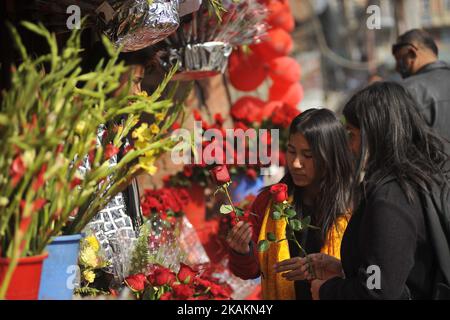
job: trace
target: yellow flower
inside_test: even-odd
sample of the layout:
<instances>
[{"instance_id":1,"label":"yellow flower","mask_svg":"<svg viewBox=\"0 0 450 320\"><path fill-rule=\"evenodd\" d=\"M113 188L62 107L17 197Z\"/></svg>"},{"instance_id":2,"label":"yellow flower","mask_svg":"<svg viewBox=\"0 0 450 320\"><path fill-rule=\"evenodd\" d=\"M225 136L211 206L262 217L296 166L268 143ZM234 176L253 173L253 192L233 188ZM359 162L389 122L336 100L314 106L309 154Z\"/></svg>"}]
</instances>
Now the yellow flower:
<instances>
[{"instance_id":1,"label":"yellow flower","mask_svg":"<svg viewBox=\"0 0 450 320\"><path fill-rule=\"evenodd\" d=\"M148 128L148 124L144 123L140 125L141 126L133 131L132 136L133 138L139 140L137 141L143 142L150 139L152 135L151 131Z\"/></svg>"},{"instance_id":2,"label":"yellow flower","mask_svg":"<svg viewBox=\"0 0 450 320\"><path fill-rule=\"evenodd\" d=\"M89 247L84 247L80 254L80 263L86 266L89 266L95 268L97 265L97 257L96 253L93 248Z\"/></svg>"},{"instance_id":3,"label":"yellow flower","mask_svg":"<svg viewBox=\"0 0 450 320\"><path fill-rule=\"evenodd\" d=\"M86 127L86 125L85 121L80 121L76 124L75 131L76 133L81 135L84 131Z\"/></svg>"},{"instance_id":4,"label":"yellow flower","mask_svg":"<svg viewBox=\"0 0 450 320\"><path fill-rule=\"evenodd\" d=\"M165 116L165 114L163 113L158 113L155 115L155 119L158 121L160 121L164 120Z\"/></svg>"},{"instance_id":5,"label":"yellow flower","mask_svg":"<svg viewBox=\"0 0 450 320\"><path fill-rule=\"evenodd\" d=\"M147 158L154 158L154 156L156 152L155 150L150 150L146 152L145 151L144 157ZM154 162L154 159L153 160Z\"/></svg>"},{"instance_id":6,"label":"yellow flower","mask_svg":"<svg viewBox=\"0 0 450 320\"><path fill-rule=\"evenodd\" d=\"M86 239L85 240L89 247L91 247L96 253L99 250L100 246L100 245L97 239L94 235L93 235L86 237Z\"/></svg>"},{"instance_id":7,"label":"yellow flower","mask_svg":"<svg viewBox=\"0 0 450 320\"><path fill-rule=\"evenodd\" d=\"M89 283L93 283L95 279L95 273L91 270L86 270L83 272L83 276L85 280Z\"/></svg>"},{"instance_id":8,"label":"yellow flower","mask_svg":"<svg viewBox=\"0 0 450 320\"><path fill-rule=\"evenodd\" d=\"M144 149L149 146L149 143L146 141L136 141L134 146L136 150L140 150Z\"/></svg>"},{"instance_id":9,"label":"yellow flower","mask_svg":"<svg viewBox=\"0 0 450 320\"><path fill-rule=\"evenodd\" d=\"M142 91L136 94L139 96L144 97L148 97L148 93L144 90L145 91Z\"/></svg>"},{"instance_id":10,"label":"yellow flower","mask_svg":"<svg viewBox=\"0 0 450 320\"><path fill-rule=\"evenodd\" d=\"M140 167L146 171L149 175L153 175L157 172L157 168L158 167L154 166L154 161L155 161L153 157L140 157L139 159L139 163Z\"/></svg>"},{"instance_id":11,"label":"yellow flower","mask_svg":"<svg viewBox=\"0 0 450 320\"><path fill-rule=\"evenodd\" d=\"M2 207L6 206L9 202L8 198L4 197L0 197L0 207Z\"/></svg>"},{"instance_id":12,"label":"yellow flower","mask_svg":"<svg viewBox=\"0 0 450 320\"><path fill-rule=\"evenodd\" d=\"M160 129L156 124L152 124L150 127L150 129L151 133L156 134L158 134L160 131Z\"/></svg>"}]
</instances>

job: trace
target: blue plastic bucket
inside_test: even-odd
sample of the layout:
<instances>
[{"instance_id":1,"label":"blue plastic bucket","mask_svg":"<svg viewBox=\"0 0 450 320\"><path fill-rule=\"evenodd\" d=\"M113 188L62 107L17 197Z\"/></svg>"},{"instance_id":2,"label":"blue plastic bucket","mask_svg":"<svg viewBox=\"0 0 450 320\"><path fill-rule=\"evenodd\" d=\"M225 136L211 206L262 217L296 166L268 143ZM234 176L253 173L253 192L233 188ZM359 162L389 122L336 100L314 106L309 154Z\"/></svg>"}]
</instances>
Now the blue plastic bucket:
<instances>
[{"instance_id":1,"label":"blue plastic bucket","mask_svg":"<svg viewBox=\"0 0 450 320\"><path fill-rule=\"evenodd\" d=\"M48 259L45 260L43 266L39 294L39 300L72 300L74 287L75 287L78 275L78 259L80 244L80 239L84 236L80 233L75 235L71 235L55 237L51 243L46 248L49 254Z\"/></svg>"}]
</instances>

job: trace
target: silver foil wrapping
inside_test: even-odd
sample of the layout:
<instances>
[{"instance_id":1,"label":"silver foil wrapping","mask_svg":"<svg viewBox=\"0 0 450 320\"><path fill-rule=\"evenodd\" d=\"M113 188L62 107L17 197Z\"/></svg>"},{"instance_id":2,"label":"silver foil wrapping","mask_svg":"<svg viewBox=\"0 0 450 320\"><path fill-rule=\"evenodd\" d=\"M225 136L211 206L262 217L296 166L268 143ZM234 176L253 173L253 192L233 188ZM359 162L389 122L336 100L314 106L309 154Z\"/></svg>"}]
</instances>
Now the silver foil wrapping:
<instances>
[{"instance_id":1,"label":"silver foil wrapping","mask_svg":"<svg viewBox=\"0 0 450 320\"><path fill-rule=\"evenodd\" d=\"M170 50L169 63L172 66L179 62L181 63L179 71L173 78L173 80L193 80L213 76L224 72L227 66L229 57L232 51L232 46L227 43L215 41L210 42L193 44L187 44L185 48L173 49Z\"/></svg>"},{"instance_id":2,"label":"silver foil wrapping","mask_svg":"<svg viewBox=\"0 0 450 320\"><path fill-rule=\"evenodd\" d=\"M103 2L96 10L98 18L99 29L117 46L123 46L122 51L127 52L139 50L162 40L175 31L179 25L179 0L128 0L124 1L111 0Z\"/></svg>"}]
</instances>

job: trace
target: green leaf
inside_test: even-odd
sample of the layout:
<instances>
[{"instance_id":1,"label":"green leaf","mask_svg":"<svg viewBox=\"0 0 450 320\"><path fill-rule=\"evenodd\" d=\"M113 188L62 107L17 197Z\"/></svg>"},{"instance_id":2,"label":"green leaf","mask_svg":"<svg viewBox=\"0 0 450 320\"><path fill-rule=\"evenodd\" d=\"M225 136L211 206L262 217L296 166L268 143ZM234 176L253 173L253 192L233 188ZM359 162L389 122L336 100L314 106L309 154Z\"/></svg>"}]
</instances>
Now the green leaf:
<instances>
[{"instance_id":1,"label":"green leaf","mask_svg":"<svg viewBox=\"0 0 450 320\"><path fill-rule=\"evenodd\" d=\"M244 215L244 211L242 209L235 207L235 211L236 215L240 217Z\"/></svg>"},{"instance_id":2,"label":"green leaf","mask_svg":"<svg viewBox=\"0 0 450 320\"><path fill-rule=\"evenodd\" d=\"M275 212L272 212L272 219L275 220L280 220L281 218L281 213L277 211L273 211Z\"/></svg>"},{"instance_id":3,"label":"green leaf","mask_svg":"<svg viewBox=\"0 0 450 320\"><path fill-rule=\"evenodd\" d=\"M258 242L258 251L262 252L267 251L270 246L270 245L269 241L265 240L262 240Z\"/></svg>"},{"instance_id":4,"label":"green leaf","mask_svg":"<svg viewBox=\"0 0 450 320\"><path fill-rule=\"evenodd\" d=\"M274 242L276 241L276 237L274 233L270 232L268 232L267 235L267 240L269 241Z\"/></svg>"},{"instance_id":5,"label":"green leaf","mask_svg":"<svg viewBox=\"0 0 450 320\"><path fill-rule=\"evenodd\" d=\"M293 230L298 231L302 230L303 228L302 222L301 221L297 219L294 219L289 221L289 224Z\"/></svg>"},{"instance_id":6,"label":"green leaf","mask_svg":"<svg viewBox=\"0 0 450 320\"><path fill-rule=\"evenodd\" d=\"M223 214L228 214L232 212L233 211L233 207L230 205L221 205L220 209L220 213Z\"/></svg>"},{"instance_id":7,"label":"green leaf","mask_svg":"<svg viewBox=\"0 0 450 320\"><path fill-rule=\"evenodd\" d=\"M297 214L295 210L291 208L285 211L285 215L289 218L294 218Z\"/></svg>"}]
</instances>

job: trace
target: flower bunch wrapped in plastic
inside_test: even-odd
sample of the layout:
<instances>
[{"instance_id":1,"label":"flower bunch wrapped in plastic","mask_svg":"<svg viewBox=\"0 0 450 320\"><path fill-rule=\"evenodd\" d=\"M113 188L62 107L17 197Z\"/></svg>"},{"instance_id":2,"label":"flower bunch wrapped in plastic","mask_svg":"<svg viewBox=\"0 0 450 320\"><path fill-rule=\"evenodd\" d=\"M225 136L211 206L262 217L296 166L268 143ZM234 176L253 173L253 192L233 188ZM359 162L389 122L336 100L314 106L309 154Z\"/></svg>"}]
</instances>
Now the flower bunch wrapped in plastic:
<instances>
[{"instance_id":1,"label":"flower bunch wrapped in plastic","mask_svg":"<svg viewBox=\"0 0 450 320\"><path fill-rule=\"evenodd\" d=\"M104 252L102 249L100 244L95 235L91 234L83 238L80 243L79 263L80 271L80 287L75 291L81 295L90 295L105 294L105 292L100 291L96 289L93 285L95 282L99 270L108 266L108 263Z\"/></svg>"}]
</instances>

